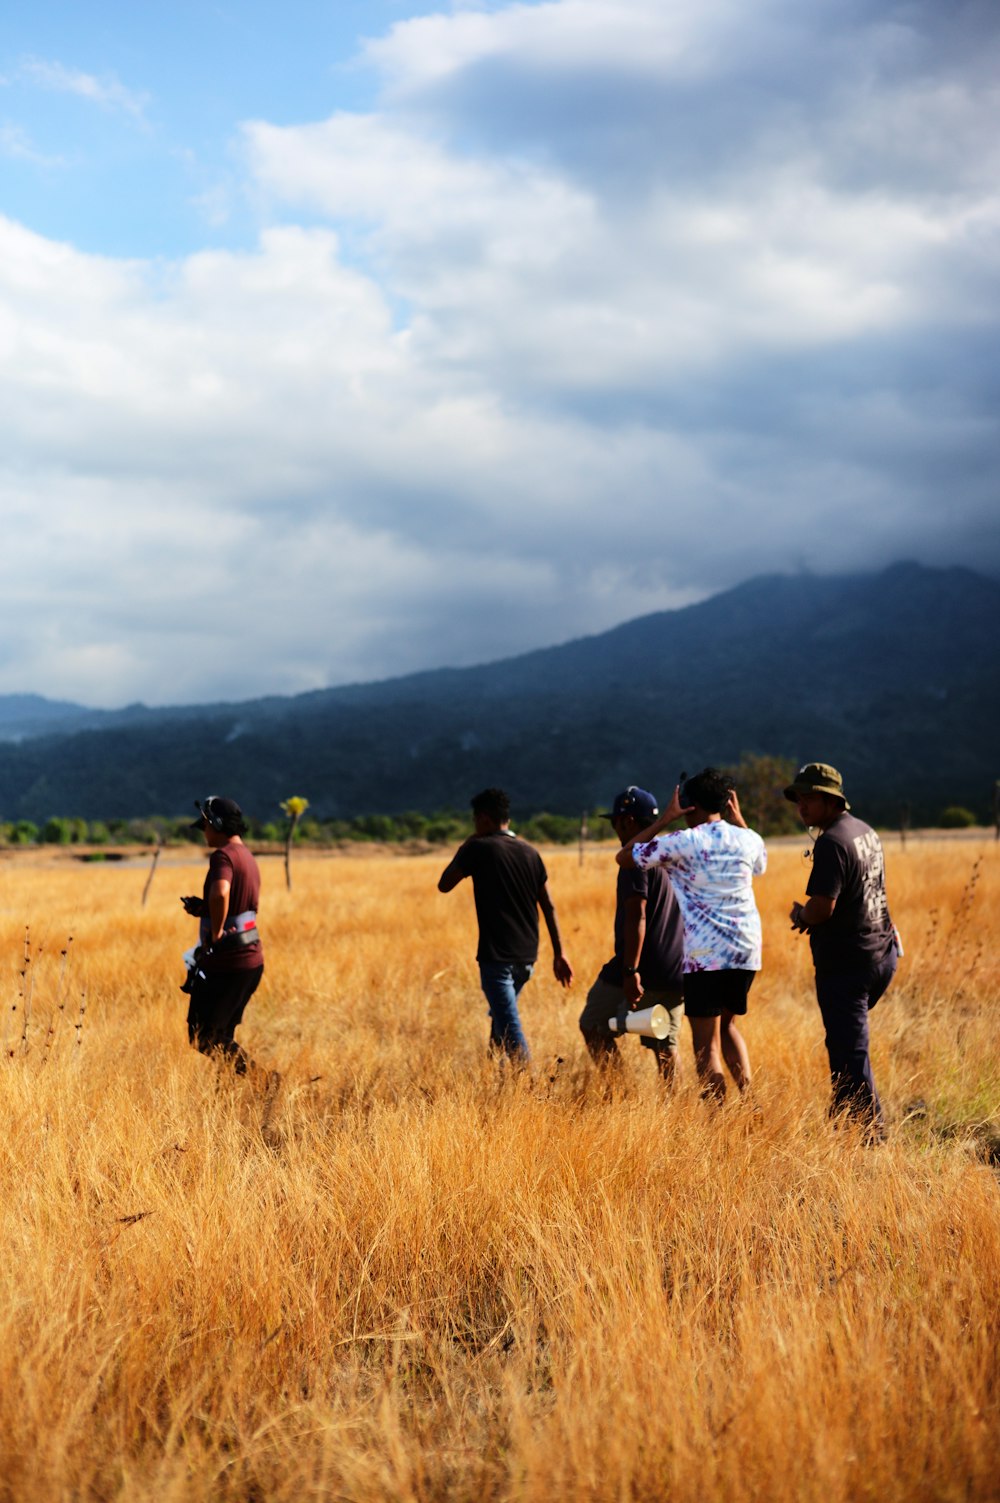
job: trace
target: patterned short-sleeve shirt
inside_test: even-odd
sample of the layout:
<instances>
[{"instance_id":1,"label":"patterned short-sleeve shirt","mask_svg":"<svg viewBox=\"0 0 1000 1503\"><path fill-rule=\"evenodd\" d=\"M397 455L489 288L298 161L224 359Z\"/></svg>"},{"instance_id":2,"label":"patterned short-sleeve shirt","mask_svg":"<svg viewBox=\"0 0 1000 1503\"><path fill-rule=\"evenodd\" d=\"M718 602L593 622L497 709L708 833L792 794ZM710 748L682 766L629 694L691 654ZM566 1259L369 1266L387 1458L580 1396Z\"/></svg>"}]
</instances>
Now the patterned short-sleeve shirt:
<instances>
[{"instance_id":1,"label":"patterned short-sleeve shirt","mask_svg":"<svg viewBox=\"0 0 1000 1503\"><path fill-rule=\"evenodd\" d=\"M756 832L719 820L662 835L632 848L633 860L639 869L666 866L684 922L684 973L737 969L760 970L762 962L762 940L760 919L752 891L752 878L765 872L767 857L764 842Z\"/></svg>"}]
</instances>

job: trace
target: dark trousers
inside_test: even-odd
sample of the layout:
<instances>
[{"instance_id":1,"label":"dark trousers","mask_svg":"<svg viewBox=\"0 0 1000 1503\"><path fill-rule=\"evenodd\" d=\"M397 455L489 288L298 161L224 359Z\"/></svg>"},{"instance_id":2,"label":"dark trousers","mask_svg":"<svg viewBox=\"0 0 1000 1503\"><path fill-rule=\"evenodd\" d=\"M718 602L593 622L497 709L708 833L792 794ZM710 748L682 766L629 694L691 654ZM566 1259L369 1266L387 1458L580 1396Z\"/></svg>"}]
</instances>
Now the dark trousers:
<instances>
[{"instance_id":1,"label":"dark trousers","mask_svg":"<svg viewBox=\"0 0 1000 1503\"><path fill-rule=\"evenodd\" d=\"M617 1016L620 1010L627 1007L623 988L605 981L599 976L592 985L579 1020L579 1026L591 1057L599 1064L618 1058L617 1036L610 1031L609 1020ZM684 1007L681 989L646 988L641 1004L643 1008L659 1004L667 1011L669 1018L669 1033L663 1040L641 1036L638 1043L654 1053L662 1071L669 1061L671 1068L675 1059Z\"/></svg>"},{"instance_id":2,"label":"dark trousers","mask_svg":"<svg viewBox=\"0 0 1000 1503\"><path fill-rule=\"evenodd\" d=\"M825 1028L832 1087L831 1116L846 1110L856 1118L869 1122L880 1136L883 1128L882 1110L872 1072L870 1059L868 1014L884 994L896 972L897 951L893 947L884 959L861 971L842 974L816 974L817 998Z\"/></svg>"},{"instance_id":3,"label":"dark trousers","mask_svg":"<svg viewBox=\"0 0 1000 1503\"><path fill-rule=\"evenodd\" d=\"M253 1062L242 1048L234 1040L234 1032L241 1022L245 1008L260 983L264 966L255 968L213 973L195 978L191 993L187 1022L190 1043L205 1055L218 1053L232 1063L236 1074L246 1074Z\"/></svg>"}]
</instances>

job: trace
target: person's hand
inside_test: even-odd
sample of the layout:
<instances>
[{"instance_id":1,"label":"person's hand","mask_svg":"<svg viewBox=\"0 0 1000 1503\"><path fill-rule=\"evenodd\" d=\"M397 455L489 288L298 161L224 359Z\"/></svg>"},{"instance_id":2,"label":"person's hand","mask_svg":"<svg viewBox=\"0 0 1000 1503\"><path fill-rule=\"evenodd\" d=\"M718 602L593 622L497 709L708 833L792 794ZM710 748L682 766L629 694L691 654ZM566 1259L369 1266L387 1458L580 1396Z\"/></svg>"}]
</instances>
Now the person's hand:
<instances>
[{"instance_id":1,"label":"person's hand","mask_svg":"<svg viewBox=\"0 0 1000 1503\"><path fill-rule=\"evenodd\" d=\"M565 989L571 985L573 978L573 971L568 958L564 955L554 956L553 966L554 976Z\"/></svg>"},{"instance_id":2,"label":"person's hand","mask_svg":"<svg viewBox=\"0 0 1000 1503\"><path fill-rule=\"evenodd\" d=\"M683 806L680 797L680 785L678 784L674 789L672 797L667 808L659 818L657 824L663 828L672 823L683 814L690 811L694 806Z\"/></svg>"},{"instance_id":3,"label":"person's hand","mask_svg":"<svg viewBox=\"0 0 1000 1503\"><path fill-rule=\"evenodd\" d=\"M804 922L803 913L804 904L795 901L792 905L789 916L791 927L798 932L807 932L809 926Z\"/></svg>"},{"instance_id":4,"label":"person's hand","mask_svg":"<svg viewBox=\"0 0 1000 1503\"><path fill-rule=\"evenodd\" d=\"M204 906L203 899L198 896L189 895L179 898L184 908L185 912L192 916L201 917L204 910Z\"/></svg>"},{"instance_id":5,"label":"person's hand","mask_svg":"<svg viewBox=\"0 0 1000 1503\"><path fill-rule=\"evenodd\" d=\"M725 805L722 811L723 817L729 822L741 828L747 828L746 822L741 811L735 786L730 791Z\"/></svg>"},{"instance_id":6,"label":"person's hand","mask_svg":"<svg viewBox=\"0 0 1000 1503\"><path fill-rule=\"evenodd\" d=\"M644 995L644 990L639 973L625 973L623 986L624 994L630 1010L636 1010L641 1002Z\"/></svg>"}]
</instances>

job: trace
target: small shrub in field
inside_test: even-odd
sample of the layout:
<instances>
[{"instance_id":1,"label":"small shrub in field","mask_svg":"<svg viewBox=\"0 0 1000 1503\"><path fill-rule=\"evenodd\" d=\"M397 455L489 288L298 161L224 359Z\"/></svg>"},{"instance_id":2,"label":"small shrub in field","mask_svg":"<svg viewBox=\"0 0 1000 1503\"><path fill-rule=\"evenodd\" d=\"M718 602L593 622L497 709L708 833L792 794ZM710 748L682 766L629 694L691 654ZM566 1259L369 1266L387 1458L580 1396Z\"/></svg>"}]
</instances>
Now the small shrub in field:
<instances>
[{"instance_id":1,"label":"small shrub in field","mask_svg":"<svg viewBox=\"0 0 1000 1503\"><path fill-rule=\"evenodd\" d=\"M38 827L34 823L24 820L19 820L11 827L8 839L11 845L29 845L37 842L39 835Z\"/></svg>"},{"instance_id":2,"label":"small shrub in field","mask_svg":"<svg viewBox=\"0 0 1000 1503\"><path fill-rule=\"evenodd\" d=\"M975 826L978 821L974 812L965 807L952 805L943 810L938 821L939 827L947 829L969 828Z\"/></svg>"},{"instance_id":3,"label":"small shrub in field","mask_svg":"<svg viewBox=\"0 0 1000 1503\"><path fill-rule=\"evenodd\" d=\"M579 817L558 815L542 812L519 824L519 832L527 839L538 842L563 843L570 843L578 838L580 825Z\"/></svg>"},{"instance_id":4,"label":"small shrub in field","mask_svg":"<svg viewBox=\"0 0 1000 1503\"><path fill-rule=\"evenodd\" d=\"M63 845L81 843L87 839L88 826L83 819L53 816L49 818L43 828L41 837L44 843Z\"/></svg>"}]
</instances>

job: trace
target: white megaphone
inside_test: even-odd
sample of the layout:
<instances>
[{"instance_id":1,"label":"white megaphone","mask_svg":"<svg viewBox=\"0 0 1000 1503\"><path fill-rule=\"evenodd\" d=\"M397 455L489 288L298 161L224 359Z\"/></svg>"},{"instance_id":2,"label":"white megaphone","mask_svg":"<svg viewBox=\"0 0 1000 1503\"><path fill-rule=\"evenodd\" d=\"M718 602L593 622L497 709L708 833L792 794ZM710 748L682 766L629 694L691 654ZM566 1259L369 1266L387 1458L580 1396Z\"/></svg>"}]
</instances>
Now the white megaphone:
<instances>
[{"instance_id":1,"label":"white megaphone","mask_svg":"<svg viewBox=\"0 0 1000 1503\"><path fill-rule=\"evenodd\" d=\"M611 1031L618 1034L631 1033L662 1040L666 1038L669 1032L669 1017L665 1008L659 1004L642 1010L632 1011L621 1010L616 1016L609 1017L608 1024Z\"/></svg>"}]
</instances>

